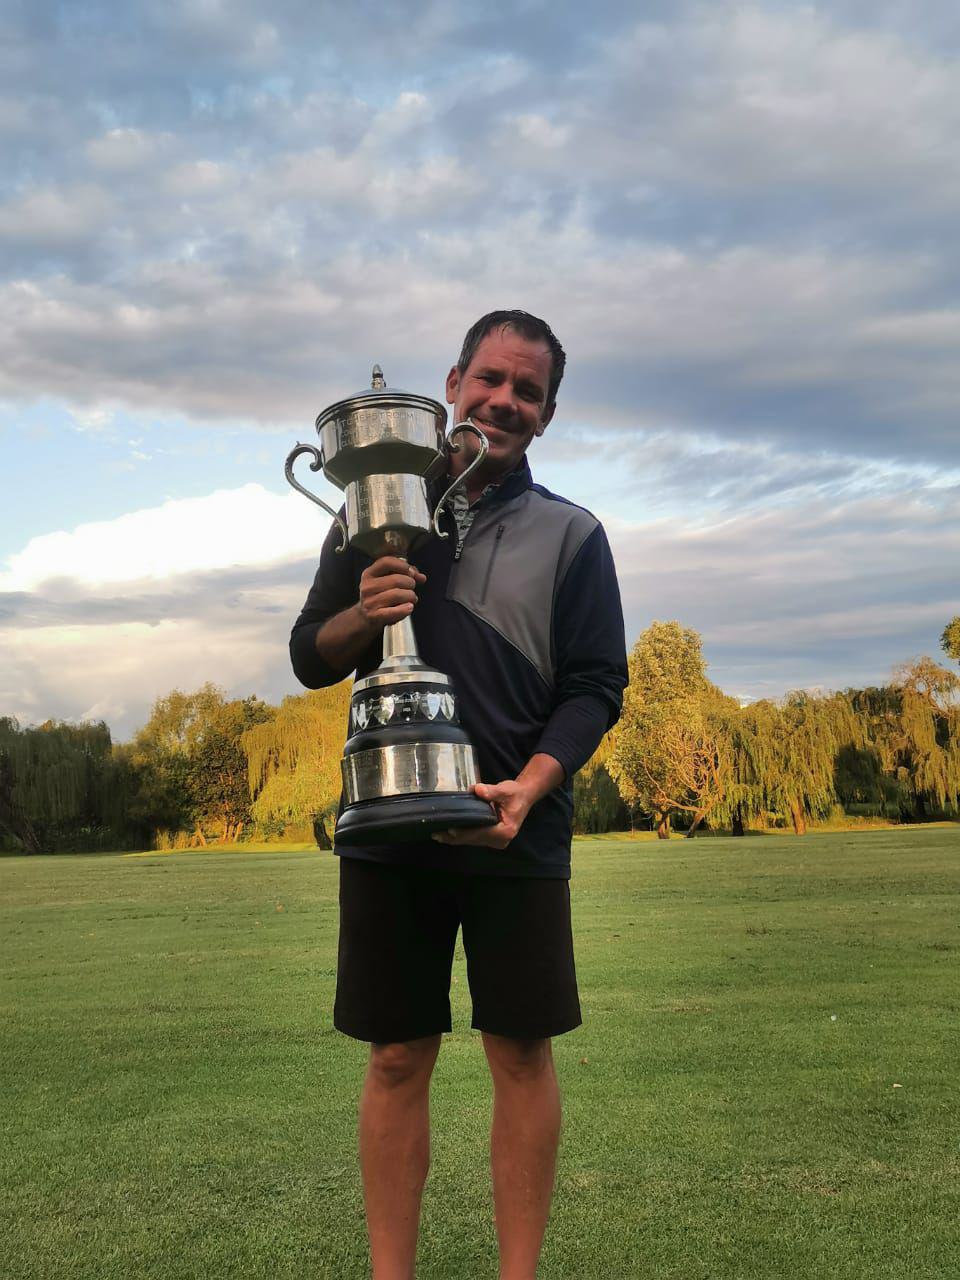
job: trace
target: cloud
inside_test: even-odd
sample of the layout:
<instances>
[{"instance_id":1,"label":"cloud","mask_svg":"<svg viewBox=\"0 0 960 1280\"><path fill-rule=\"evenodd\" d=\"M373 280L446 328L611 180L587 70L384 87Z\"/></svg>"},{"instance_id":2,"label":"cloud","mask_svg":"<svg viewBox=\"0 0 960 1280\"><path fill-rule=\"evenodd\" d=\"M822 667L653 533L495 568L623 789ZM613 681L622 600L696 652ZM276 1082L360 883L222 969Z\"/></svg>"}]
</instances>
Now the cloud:
<instances>
[{"instance_id":1,"label":"cloud","mask_svg":"<svg viewBox=\"0 0 960 1280\"><path fill-rule=\"evenodd\" d=\"M955 565L960 561L960 483L949 487L916 486L841 502L811 496L806 504L747 510L714 522L687 524L668 519L637 527L618 521L608 522L623 590L628 635L635 635L652 617L677 618L701 632L712 675L728 692L745 696L778 696L791 687L840 687L883 682L894 663L922 652L935 653L942 626L960 607Z\"/></svg>"},{"instance_id":2,"label":"cloud","mask_svg":"<svg viewBox=\"0 0 960 1280\"><path fill-rule=\"evenodd\" d=\"M954 273L949 257L960 192L951 160L960 109L957 53L891 8L869 23L859 11L730 4L653 7L640 22L629 5L598 11L590 40L566 49L567 22L535 5L518 11L508 47L492 12L423 2L381 16L372 33L362 15L279 4L268 25L249 7L132 5L118 27L98 3L71 18L44 4L18 37L45 45L36 144L0 204L10 266L0 297L8 323L0 343L1 393L17 399L52 394L82 408L113 400L137 410L209 418L302 422L357 381L357 367L381 358L430 386L449 363L460 334L485 307L519 302L550 317L572 353L566 408L603 426L622 421L827 449L842 435L848 452L871 456L957 460ZM370 76L315 76L362 48ZM106 42L98 67L83 66L82 49L95 37ZM392 40L398 60L390 78L372 74ZM411 45L419 48L418 74L403 70ZM424 61L426 51L459 53L450 63ZM563 90L554 69L560 57L573 77ZM28 127L11 107L10 128Z\"/></svg>"},{"instance_id":3,"label":"cloud","mask_svg":"<svg viewBox=\"0 0 960 1280\"><path fill-rule=\"evenodd\" d=\"M286 651L289 630L304 600L326 523L303 499L249 487L158 507L30 542L11 562L0 589L0 704L27 721L52 715L80 716L99 706L121 737L143 722L153 699L175 686L189 689L213 679L237 695L253 692L274 700L295 689ZM729 692L744 697L778 696L793 687L838 687L882 682L896 662L924 651L934 653L942 625L960 609L955 566L960 560L960 485L930 485L904 476L884 494L837 498L811 491L805 504L733 507L711 519L631 520L605 515L620 577L629 641L654 618L677 618L701 632L712 678Z\"/></svg>"},{"instance_id":4,"label":"cloud","mask_svg":"<svg viewBox=\"0 0 960 1280\"><path fill-rule=\"evenodd\" d=\"M329 521L297 494L278 495L254 483L235 490L221 490L201 498L171 499L159 507L131 512L114 519L83 524L72 530L39 535L9 558L5 571L0 574L0 592L31 592L48 583L66 582L71 596L85 589L125 584L164 583L177 576L241 565L247 568L318 550ZM337 507L340 495L330 484L308 475L300 480Z\"/></svg>"}]
</instances>

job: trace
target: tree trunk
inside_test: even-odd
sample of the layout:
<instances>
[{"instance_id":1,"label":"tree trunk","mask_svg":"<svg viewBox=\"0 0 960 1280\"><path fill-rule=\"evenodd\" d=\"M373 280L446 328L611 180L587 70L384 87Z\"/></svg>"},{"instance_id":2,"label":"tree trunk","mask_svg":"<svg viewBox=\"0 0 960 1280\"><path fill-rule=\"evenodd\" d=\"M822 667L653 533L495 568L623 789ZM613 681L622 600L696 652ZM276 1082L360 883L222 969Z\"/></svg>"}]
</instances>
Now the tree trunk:
<instances>
[{"instance_id":1,"label":"tree trunk","mask_svg":"<svg viewBox=\"0 0 960 1280\"><path fill-rule=\"evenodd\" d=\"M670 837L670 815L667 811L666 813L660 813L656 815L657 827L657 836L659 840L668 840Z\"/></svg>"},{"instance_id":2,"label":"tree trunk","mask_svg":"<svg viewBox=\"0 0 960 1280\"><path fill-rule=\"evenodd\" d=\"M743 837L745 833L742 805L738 805L733 815L732 824L732 835L738 837Z\"/></svg>"},{"instance_id":3,"label":"tree trunk","mask_svg":"<svg viewBox=\"0 0 960 1280\"><path fill-rule=\"evenodd\" d=\"M791 804L790 809L791 817L794 829L796 835L801 836L805 834L806 830L806 823L802 808L799 804Z\"/></svg>"},{"instance_id":4,"label":"tree trunk","mask_svg":"<svg viewBox=\"0 0 960 1280\"><path fill-rule=\"evenodd\" d=\"M41 847L32 823L26 818L14 813L4 815L0 823L0 828L5 828L24 845L24 853L33 854L41 852Z\"/></svg>"},{"instance_id":5,"label":"tree trunk","mask_svg":"<svg viewBox=\"0 0 960 1280\"><path fill-rule=\"evenodd\" d=\"M316 843L319 849L327 851L332 850L333 844L323 815L315 815L313 822L313 830Z\"/></svg>"},{"instance_id":6,"label":"tree trunk","mask_svg":"<svg viewBox=\"0 0 960 1280\"><path fill-rule=\"evenodd\" d=\"M697 829L703 821L706 816L704 812L699 812L695 814L694 820L685 835L685 838L689 839L693 838Z\"/></svg>"},{"instance_id":7,"label":"tree trunk","mask_svg":"<svg viewBox=\"0 0 960 1280\"><path fill-rule=\"evenodd\" d=\"M206 847L207 845L207 841L199 823L197 823L195 829L194 838L199 846Z\"/></svg>"},{"instance_id":8,"label":"tree trunk","mask_svg":"<svg viewBox=\"0 0 960 1280\"><path fill-rule=\"evenodd\" d=\"M23 845L26 853L40 853L40 844L33 824L23 811L22 807L17 801L15 793L15 784L12 765L6 755L0 755L0 830L5 829L11 832Z\"/></svg>"}]
</instances>

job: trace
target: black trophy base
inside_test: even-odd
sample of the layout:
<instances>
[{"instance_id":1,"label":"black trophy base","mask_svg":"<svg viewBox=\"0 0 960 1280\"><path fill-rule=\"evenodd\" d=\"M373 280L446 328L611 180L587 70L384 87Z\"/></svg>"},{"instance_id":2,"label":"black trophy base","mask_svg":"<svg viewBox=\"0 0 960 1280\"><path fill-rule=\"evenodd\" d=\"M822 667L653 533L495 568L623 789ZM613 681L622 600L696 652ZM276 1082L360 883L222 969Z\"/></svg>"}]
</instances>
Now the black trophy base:
<instances>
[{"instance_id":1,"label":"black trophy base","mask_svg":"<svg viewBox=\"0 0 960 1280\"><path fill-rule=\"evenodd\" d=\"M495 825L498 820L490 804L471 794L431 794L399 796L358 802L343 811L336 825L335 842L345 847L378 844L406 843L429 838L433 833L456 828L476 828Z\"/></svg>"}]
</instances>

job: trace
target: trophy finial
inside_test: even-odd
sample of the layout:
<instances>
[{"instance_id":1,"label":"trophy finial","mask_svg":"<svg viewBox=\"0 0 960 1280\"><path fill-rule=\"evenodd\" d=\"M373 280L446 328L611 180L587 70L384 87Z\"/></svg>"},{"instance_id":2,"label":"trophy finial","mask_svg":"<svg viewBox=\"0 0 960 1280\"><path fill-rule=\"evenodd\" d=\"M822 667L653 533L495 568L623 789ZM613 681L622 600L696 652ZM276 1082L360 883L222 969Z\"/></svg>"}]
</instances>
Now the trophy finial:
<instances>
[{"instance_id":1,"label":"trophy finial","mask_svg":"<svg viewBox=\"0 0 960 1280\"><path fill-rule=\"evenodd\" d=\"M379 364L373 365L371 389L383 389L386 385L383 372Z\"/></svg>"}]
</instances>

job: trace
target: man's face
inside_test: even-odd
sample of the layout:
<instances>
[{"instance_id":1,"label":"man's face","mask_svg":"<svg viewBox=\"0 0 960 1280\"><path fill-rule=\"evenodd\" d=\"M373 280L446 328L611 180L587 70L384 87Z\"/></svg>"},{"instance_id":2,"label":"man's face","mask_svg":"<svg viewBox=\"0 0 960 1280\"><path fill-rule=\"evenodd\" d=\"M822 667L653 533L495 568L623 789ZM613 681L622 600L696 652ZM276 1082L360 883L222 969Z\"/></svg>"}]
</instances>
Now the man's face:
<instances>
[{"instance_id":1,"label":"man's face","mask_svg":"<svg viewBox=\"0 0 960 1280\"><path fill-rule=\"evenodd\" d=\"M517 466L534 436L541 434L553 416L555 405L547 403L552 357L546 342L525 339L510 328L494 329L482 339L467 369L462 373L454 366L446 380L446 400L454 406L454 423L470 418L488 437L490 450L483 470L490 475L505 475ZM476 451L466 433L460 438L470 456Z\"/></svg>"}]
</instances>

